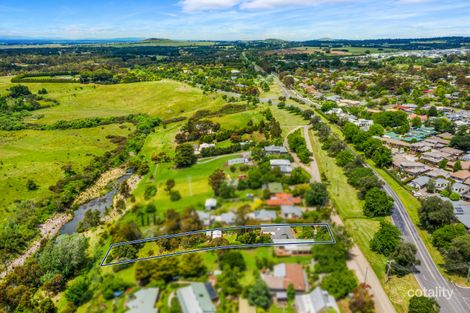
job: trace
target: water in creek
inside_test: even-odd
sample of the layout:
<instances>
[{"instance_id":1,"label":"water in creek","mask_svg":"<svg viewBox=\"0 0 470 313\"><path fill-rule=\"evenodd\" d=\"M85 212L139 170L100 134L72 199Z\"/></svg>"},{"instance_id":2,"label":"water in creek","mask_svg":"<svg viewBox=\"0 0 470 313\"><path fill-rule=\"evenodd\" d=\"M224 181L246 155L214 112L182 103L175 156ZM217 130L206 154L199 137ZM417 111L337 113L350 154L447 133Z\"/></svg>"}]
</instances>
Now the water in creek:
<instances>
[{"instance_id":1,"label":"water in creek","mask_svg":"<svg viewBox=\"0 0 470 313\"><path fill-rule=\"evenodd\" d=\"M69 222L63 226L60 232L62 234L71 234L75 233L79 222L83 220L86 212L90 210L98 210L101 216L107 208L112 206L114 196L117 192L122 182L131 176L133 173L129 172L114 181L112 185L112 190L104 195L97 198L91 200L79 206L74 213L74 218Z\"/></svg>"}]
</instances>

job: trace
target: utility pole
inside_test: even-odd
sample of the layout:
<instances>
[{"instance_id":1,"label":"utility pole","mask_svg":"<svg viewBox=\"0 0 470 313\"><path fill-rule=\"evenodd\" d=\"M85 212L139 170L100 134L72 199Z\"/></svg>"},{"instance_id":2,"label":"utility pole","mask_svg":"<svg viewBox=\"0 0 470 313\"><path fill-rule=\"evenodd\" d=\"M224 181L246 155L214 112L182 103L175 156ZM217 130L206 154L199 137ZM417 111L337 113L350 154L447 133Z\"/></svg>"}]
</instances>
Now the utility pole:
<instances>
[{"instance_id":1,"label":"utility pole","mask_svg":"<svg viewBox=\"0 0 470 313\"><path fill-rule=\"evenodd\" d=\"M470 262L468 265L468 269L466 281L468 284L468 282L470 278Z\"/></svg>"},{"instance_id":2,"label":"utility pole","mask_svg":"<svg viewBox=\"0 0 470 313\"><path fill-rule=\"evenodd\" d=\"M366 267L365 278L364 279L364 283L367 284L367 279L368 271L368 267Z\"/></svg>"},{"instance_id":3,"label":"utility pole","mask_svg":"<svg viewBox=\"0 0 470 313\"><path fill-rule=\"evenodd\" d=\"M394 260L388 260L387 263L387 274L386 272L387 278L387 282L388 282L390 278L388 277L390 277L391 265L393 261Z\"/></svg>"}]
</instances>

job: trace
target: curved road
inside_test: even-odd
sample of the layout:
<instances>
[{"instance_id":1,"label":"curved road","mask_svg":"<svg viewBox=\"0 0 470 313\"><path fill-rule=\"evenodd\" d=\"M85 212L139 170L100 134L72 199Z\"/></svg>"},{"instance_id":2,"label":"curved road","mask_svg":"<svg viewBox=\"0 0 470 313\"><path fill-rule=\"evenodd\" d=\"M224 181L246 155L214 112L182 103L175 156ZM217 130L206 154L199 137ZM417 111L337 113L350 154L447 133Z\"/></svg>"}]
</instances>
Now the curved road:
<instances>
[{"instance_id":1,"label":"curved road","mask_svg":"<svg viewBox=\"0 0 470 313\"><path fill-rule=\"evenodd\" d=\"M383 188L394 200L395 209L392 215L393 220L395 224L400 230L405 240L414 244L417 249L417 257L421 263L417 268L418 272L414 274L423 291L429 296L435 297L441 308L441 313L466 313L470 312L470 288L461 287L457 286L442 276L430 255L419 234L404 205L401 200L390 185L388 185L372 167L367 164L365 165L373 170L376 175L383 183ZM285 94L293 93L299 98L305 101L305 103L318 107L318 105L309 99L304 97L296 91L289 91L275 76L275 80L279 85Z\"/></svg>"}]
</instances>

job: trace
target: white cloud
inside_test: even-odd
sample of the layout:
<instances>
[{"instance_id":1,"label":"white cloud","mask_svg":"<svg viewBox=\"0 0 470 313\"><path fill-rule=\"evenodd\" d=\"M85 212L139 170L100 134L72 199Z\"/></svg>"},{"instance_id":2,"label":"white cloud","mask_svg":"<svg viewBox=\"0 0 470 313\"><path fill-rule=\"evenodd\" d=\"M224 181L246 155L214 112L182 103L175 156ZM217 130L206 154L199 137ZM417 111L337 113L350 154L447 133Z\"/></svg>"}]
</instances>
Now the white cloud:
<instances>
[{"instance_id":1,"label":"white cloud","mask_svg":"<svg viewBox=\"0 0 470 313\"><path fill-rule=\"evenodd\" d=\"M240 0L181 0L180 4L184 11L189 12L200 11L211 10L224 9L228 9L233 7L241 2Z\"/></svg>"},{"instance_id":2,"label":"white cloud","mask_svg":"<svg viewBox=\"0 0 470 313\"><path fill-rule=\"evenodd\" d=\"M269 9L286 7L315 5L321 3L344 2L352 0L181 0L180 4L184 11L189 12L212 10L229 9L238 6L242 9ZM419 0L404 0L407 1L421 1Z\"/></svg>"}]
</instances>

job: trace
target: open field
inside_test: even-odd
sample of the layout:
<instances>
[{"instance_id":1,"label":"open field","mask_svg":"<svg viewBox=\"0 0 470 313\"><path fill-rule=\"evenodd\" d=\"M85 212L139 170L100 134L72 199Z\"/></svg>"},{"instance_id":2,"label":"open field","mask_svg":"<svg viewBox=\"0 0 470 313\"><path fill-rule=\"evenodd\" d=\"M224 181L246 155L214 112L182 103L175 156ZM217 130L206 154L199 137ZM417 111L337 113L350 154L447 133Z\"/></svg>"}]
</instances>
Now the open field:
<instances>
[{"instance_id":1,"label":"open field","mask_svg":"<svg viewBox=\"0 0 470 313\"><path fill-rule=\"evenodd\" d=\"M47 97L58 100L60 105L34 112L33 115L45 115L40 119L30 121L34 123L48 124L60 120L67 120L94 117L120 116L139 113L145 113L165 119L172 118L176 116L190 116L195 110L208 109L214 110L226 103L219 95L204 95L201 90L182 83L169 80L157 81L125 84L105 85L70 83L21 83L28 86L32 92L36 93L40 89L45 88L48 92ZM0 94L4 94L10 85L9 78L3 77L0 80Z\"/></svg>"},{"instance_id":2,"label":"open field","mask_svg":"<svg viewBox=\"0 0 470 313\"><path fill-rule=\"evenodd\" d=\"M127 136L134 126L130 124L123 125L110 125L94 128L71 130L37 131L33 130L9 131L0 131L0 209L3 214L4 208L17 199L29 200L39 200L51 194L48 187L56 183L63 175L62 165L71 164L74 169L78 170L89 163L94 155L101 155L117 146L104 137L110 135ZM29 178L39 185L38 190L28 191L26 185Z\"/></svg>"}]
</instances>

